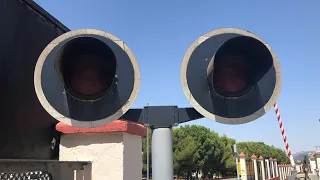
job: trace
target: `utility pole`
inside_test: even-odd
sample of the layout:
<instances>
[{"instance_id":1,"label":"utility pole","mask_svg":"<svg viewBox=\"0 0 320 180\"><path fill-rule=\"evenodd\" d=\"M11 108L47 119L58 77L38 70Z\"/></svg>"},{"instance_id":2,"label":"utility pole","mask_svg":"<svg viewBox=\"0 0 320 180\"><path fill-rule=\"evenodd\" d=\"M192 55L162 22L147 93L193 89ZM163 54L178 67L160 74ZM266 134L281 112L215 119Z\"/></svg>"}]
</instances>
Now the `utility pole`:
<instances>
[{"instance_id":1,"label":"utility pole","mask_svg":"<svg viewBox=\"0 0 320 180\"><path fill-rule=\"evenodd\" d=\"M237 146L235 143L233 146L233 151L235 156L236 164L237 176L237 180L240 180L239 174L238 163L238 153Z\"/></svg>"},{"instance_id":2,"label":"utility pole","mask_svg":"<svg viewBox=\"0 0 320 180\"><path fill-rule=\"evenodd\" d=\"M147 128L147 180L149 180L149 125L148 124L144 126L148 127ZM149 103L147 103L147 108L149 105Z\"/></svg>"}]
</instances>

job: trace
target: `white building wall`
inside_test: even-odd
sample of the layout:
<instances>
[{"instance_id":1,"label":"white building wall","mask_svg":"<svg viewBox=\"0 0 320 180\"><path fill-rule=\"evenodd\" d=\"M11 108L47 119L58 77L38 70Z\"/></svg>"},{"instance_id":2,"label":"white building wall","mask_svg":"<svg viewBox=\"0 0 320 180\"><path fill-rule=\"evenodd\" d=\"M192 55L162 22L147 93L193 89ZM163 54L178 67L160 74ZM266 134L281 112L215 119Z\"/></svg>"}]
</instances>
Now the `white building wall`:
<instances>
[{"instance_id":1,"label":"white building wall","mask_svg":"<svg viewBox=\"0 0 320 180\"><path fill-rule=\"evenodd\" d=\"M124 157L128 155L127 159L131 159L130 154L124 152L124 145L123 140L126 139L130 139L130 137L124 137L126 133L89 133L85 134L67 134L61 136L60 147L60 161L92 161L91 174L91 179L87 180L104 180L108 179L117 180L123 180L124 174ZM133 138L132 143L140 144L135 140L139 140ZM64 179L71 178L69 175ZM75 178L80 179L80 177L73 177ZM141 156L141 148L139 153ZM139 171L140 175L141 177L141 171ZM133 136L132 134L127 136ZM140 142L141 144L141 136L140 138ZM138 162L142 161L140 159ZM134 154L135 156L138 154Z\"/></svg>"}]
</instances>

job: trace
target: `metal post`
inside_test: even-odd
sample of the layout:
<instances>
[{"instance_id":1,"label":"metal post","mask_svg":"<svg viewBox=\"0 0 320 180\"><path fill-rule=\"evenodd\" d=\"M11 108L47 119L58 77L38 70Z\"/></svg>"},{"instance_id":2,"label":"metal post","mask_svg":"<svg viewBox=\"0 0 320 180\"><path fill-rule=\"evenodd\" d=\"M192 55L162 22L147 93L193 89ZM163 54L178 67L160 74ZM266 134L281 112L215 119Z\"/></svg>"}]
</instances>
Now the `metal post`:
<instances>
[{"instance_id":1,"label":"metal post","mask_svg":"<svg viewBox=\"0 0 320 180\"><path fill-rule=\"evenodd\" d=\"M149 166L150 168L149 163L149 126L147 126L147 180L151 179L149 177ZM147 108L149 105L149 103L147 103Z\"/></svg>"},{"instance_id":2,"label":"metal post","mask_svg":"<svg viewBox=\"0 0 320 180\"><path fill-rule=\"evenodd\" d=\"M238 161L238 153L237 146L235 143L233 146L234 155L235 155L236 164L237 176L237 180L240 180L239 174Z\"/></svg>"},{"instance_id":3,"label":"metal post","mask_svg":"<svg viewBox=\"0 0 320 180\"><path fill-rule=\"evenodd\" d=\"M237 176L237 180L240 180L239 174L238 161L238 156L236 156L235 160L236 158L236 164Z\"/></svg>"},{"instance_id":4,"label":"metal post","mask_svg":"<svg viewBox=\"0 0 320 180\"><path fill-rule=\"evenodd\" d=\"M172 132L171 128L154 128L152 134L152 180L172 180L173 178L173 158L172 137Z\"/></svg>"},{"instance_id":5,"label":"metal post","mask_svg":"<svg viewBox=\"0 0 320 180\"><path fill-rule=\"evenodd\" d=\"M149 128L147 125L147 180L149 180Z\"/></svg>"}]
</instances>

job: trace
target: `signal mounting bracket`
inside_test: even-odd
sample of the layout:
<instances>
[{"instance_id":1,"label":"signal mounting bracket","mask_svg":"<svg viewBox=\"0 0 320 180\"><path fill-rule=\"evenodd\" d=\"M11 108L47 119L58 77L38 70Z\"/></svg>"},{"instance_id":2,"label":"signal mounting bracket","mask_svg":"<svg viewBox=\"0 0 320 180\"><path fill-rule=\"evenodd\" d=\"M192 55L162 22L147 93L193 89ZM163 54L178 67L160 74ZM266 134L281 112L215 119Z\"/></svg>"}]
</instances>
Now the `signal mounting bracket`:
<instances>
[{"instance_id":1,"label":"signal mounting bracket","mask_svg":"<svg viewBox=\"0 0 320 180\"><path fill-rule=\"evenodd\" d=\"M128 111L120 118L118 119L134 122L155 128L166 128L176 126L179 124L197 119L203 118L204 117L193 108L190 107L186 108L179 108L176 106L146 106L142 109L131 109Z\"/></svg>"}]
</instances>

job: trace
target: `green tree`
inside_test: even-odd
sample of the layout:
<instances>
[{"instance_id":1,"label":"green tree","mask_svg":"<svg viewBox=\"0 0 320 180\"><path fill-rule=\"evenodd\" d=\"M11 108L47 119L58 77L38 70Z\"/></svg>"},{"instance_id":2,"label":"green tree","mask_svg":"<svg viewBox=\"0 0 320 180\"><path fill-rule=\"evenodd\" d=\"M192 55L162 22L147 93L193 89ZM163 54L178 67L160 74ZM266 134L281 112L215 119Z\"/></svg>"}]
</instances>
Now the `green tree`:
<instances>
[{"instance_id":1,"label":"green tree","mask_svg":"<svg viewBox=\"0 0 320 180\"><path fill-rule=\"evenodd\" d=\"M198 147L199 147L197 143L191 136L186 136L186 137L179 139L181 140L174 144L174 157L173 155L174 161L174 171L176 175L180 176L185 174L189 174L197 168L197 165L196 160L198 159L196 155L195 156Z\"/></svg>"},{"instance_id":2,"label":"green tree","mask_svg":"<svg viewBox=\"0 0 320 180\"><path fill-rule=\"evenodd\" d=\"M143 171L142 169L143 174L146 174L147 172L147 155L148 157L147 152L147 137L144 137L142 140L142 154L143 152L142 156L143 166ZM149 136L149 166L150 174L152 171L152 159L151 155L152 147L151 149L152 136L152 132L150 127L149 129L149 134L148 132Z\"/></svg>"},{"instance_id":3,"label":"green tree","mask_svg":"<svg viewBox=\"0 0 320 180\"><path fill-rule=\"evenodd\" d=\"M187 175L190 180L192 171L197 173L201 171L205 176L209 173L214 174L221 174L223 177L230 173L235 173L236 169L236 165L232 147L237 142L233 139L229 138L225 135L219 136L219 134L203 126L193 125L186 125L173 129L172 135L173 147L174 173L179 176L183 176ZM254 154L257 156L262 156L265 158L276 158L279 164L285 164L290 162L285 152L281 149L267 145L262 142L239 142L237 144L239 153L244 152L247 156L247 160L250 160L250 156ZM147 138L145 137L142 142L143 158L143 173L146 173L147 165ZM152 173L151 142L152 137L151 129L149 129L149 149L150 171Z\"/></svg>"},{"instance_id":4,"label":"green tree","mask_svg":"<svg viewBox=\"0 0 320 180\"><path fill-rule=\"evenodd\" d=\"M234 154L232 147L236 142L234 139L229 138L225 135L221 136L221 141L223 142L224 148L223 146L223 151L222 158L217 168L217 171L223 176L225 176L229 173L234 174L236 171L236 164Z\"/></svg>"},{"instance_id":5,"label":"green tree","mask_svg":"<svg viewBox=\"0 0 320 180\"><path fill-rule=\"evenodd\" d=\"M283 164L290 163L290 161L286 154L284 150L277 148L273 146L266 145L265 143L261 142L239 142L241 143L237 143L239 153L240 152L242 152L246 154L247 156L246 155L247 160L250 160L251 155L254 154L258 157L261 156L265 157L263 158L268 158L273 157L271 158L276 158L279 164Z\"/></svg>"},{"instance_id":6,"label":"green tree","mask_svg":"<svg viewBox=\"0 0 320 180\"><path fill-rule=\"evenodd\" d=\"M212 131L208 128L202 126L192 125L188 125L175 129L173 132L173 142L175 171L179 176L182 172L190 176L193 171L197 173L201 170L203 174L206 174L215 172L217 167L220 163L222 158L224 146L219 136L216 132Z\"/></svg>"}]
</instances>

